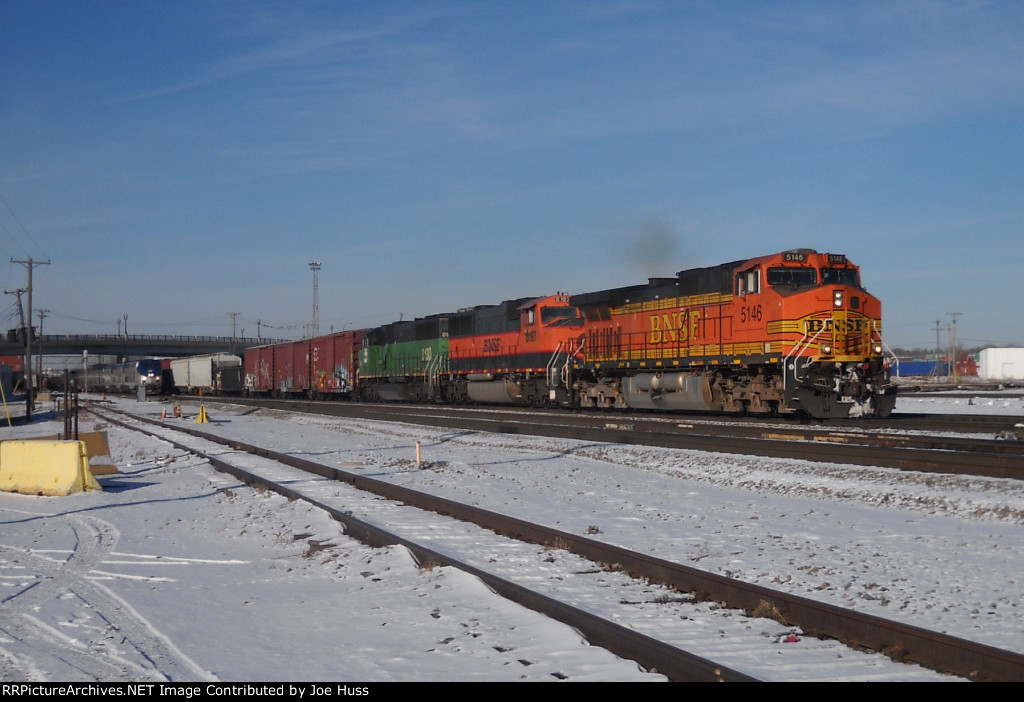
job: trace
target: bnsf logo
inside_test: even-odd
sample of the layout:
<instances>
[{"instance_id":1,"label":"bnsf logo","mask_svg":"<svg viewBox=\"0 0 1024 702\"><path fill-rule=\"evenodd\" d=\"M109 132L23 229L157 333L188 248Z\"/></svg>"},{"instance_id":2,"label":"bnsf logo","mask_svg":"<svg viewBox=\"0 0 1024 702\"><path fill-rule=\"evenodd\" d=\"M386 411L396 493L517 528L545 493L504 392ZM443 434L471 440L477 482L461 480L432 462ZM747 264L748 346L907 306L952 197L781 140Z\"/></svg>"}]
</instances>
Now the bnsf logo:
<instances>
[{"instance_id":1,"label":"bnsf logo","mask_svg":"<svg viewBox=\"0 0 1024 702\"><path fill-rule=\"evenodd\" d=\"M500 338L492 338L488 339L485 339L483 343L483 350L484 354L495 354L500 353L501 347L501 342Z\"/></svg>"},{"instance_id":2,"label":"bnsf logo","mask_svg":"<svg viewBox=\"0 0 1024 702\"><path fill-rule=\"evenodd\" d=\"M649 344L655 344L673 342L682 342L699 337L700 310L680 310L675 312L652 315L649 319L650 327Z\"/></svg>"},{"instance_id":3,"label":"bnsf logo","mask_svg":"<svg viewBox=\"0 0 1024 702\"><path fill-rule=\"evenodd\" d=\"M865 331L867 320L863 318L849 318L845 320L834 320L829 318L827 319L815 319L805 320L808 335L809 334L816 334L823 331L827 332L836 331L843 333L855 333Z\"/></svg>"}]
</instances>

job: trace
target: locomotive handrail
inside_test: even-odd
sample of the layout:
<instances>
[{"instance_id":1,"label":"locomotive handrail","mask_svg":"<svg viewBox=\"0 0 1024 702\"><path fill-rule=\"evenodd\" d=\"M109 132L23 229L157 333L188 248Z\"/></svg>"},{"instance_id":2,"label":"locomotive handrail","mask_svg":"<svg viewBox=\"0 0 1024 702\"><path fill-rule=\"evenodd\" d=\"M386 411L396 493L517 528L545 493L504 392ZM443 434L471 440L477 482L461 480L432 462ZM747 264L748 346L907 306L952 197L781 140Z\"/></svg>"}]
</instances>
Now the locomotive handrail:
<instances>
[{"instance_id":1,"label":"locomotive handrail","mask_svg":"<svg viewBox=\"0 0 1024 702\"><path fill-rule=\"evenodd\" d=\"M572 340L570 340L570 352L567 358L565 370L566 374L566 381L568 385L571 360L574 358L581 362L585 362L584 349L586 342L586 337L582 335L574 341L578 341L579 345L575 350L572 350Z\"/></svg>"},{"instance_id":2,"label":"locomotive handrail","mask_svg":"<svg viewBox=\"0 0 1024 702\"><path fill-rule=\"evenodd\" d=\"M581 353L585 339L581 336L579 348L573 351L573 339L568 340L569 346L566 355L566 359L561 372L562 380L565 385L567 392L571 393L571 366L573 357Z\"/></svg>"},{"instance_id":3,"label":"locomotive handrail","mask_svg":"<svg viewBox=\"0 0 1024 702\"><path fill-rule=\"evenodd\" d=\"M784 367L788 365L788 361L795 356L797 358L803 357L804 351L808 349L825 330L825 324L816 334L804 343L808 336L806 332L801 339L786 356L784 360ZM801 379L798 374L798 365L794 361L793 376L795 380L800 381ZM783 387L784 391L788 390L786 384L787 374L783 371Z\"/></svg>"},{"instance_id":4,"label":"locomotive handrail","mask_svg":"<svg viewBox=\"0 0 1024 702\"><path fill-rule=\"evenodd\" d=\"M439 353L430 359L425 370L426 379L429 387L433 388L437 386L441 371L441 367L447 358L447 354Z\"/></svg>"},{"instance_id":5,"label":"locomotive handrail","mask_svg":"<svg viewBox=\"0 0 1024 702\"><path fill-rule=\"evenodd\" d=\"M885 351L887 351L891 360L891 365L895 365L896 369L896 375L899 376L899 358L884 340L883 338L877 321L873 320L871 325L874 332L877 333L879 342Z\"/></svg>"},{"instance_id":6,"label":"locomotive handrail","mask_svg":"<svg viewBox=\"0 0 1024 702\"><path fill-rule=\"evenodd\" d=\"M556 384L555 379L556 375L555 368L557 364L557 360L562 348L564 342L560 341L546 365L546 382L549 387L554 387Z\"/></svg>"}]
</instances>

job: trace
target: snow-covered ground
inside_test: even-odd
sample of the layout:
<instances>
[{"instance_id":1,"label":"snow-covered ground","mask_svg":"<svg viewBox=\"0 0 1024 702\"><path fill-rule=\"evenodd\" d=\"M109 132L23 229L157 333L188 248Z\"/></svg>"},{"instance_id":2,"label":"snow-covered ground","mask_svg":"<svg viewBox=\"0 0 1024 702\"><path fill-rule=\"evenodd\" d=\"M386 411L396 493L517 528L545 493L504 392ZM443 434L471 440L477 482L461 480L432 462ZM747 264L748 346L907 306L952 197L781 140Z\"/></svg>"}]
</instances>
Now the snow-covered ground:
<instances>
[{"instance_id":1,"label":"snow-covered ground","mask_svg":"<svg viewBox=\"0 0 1024 702\"><path fill-rule=\"evenodd\" d=\"M0 680L660 680L584 641L576 632L499 599L472 578L446 567L420 571L401 548L369 549L345 537L336 522L299 503L248 490L189 454L116 427L106 426L120 475L104 479L105 491L55 499L0 493ZM1017 651L1024 651L1024 612L1019 564L1024 546L1024 482L916 474L878 469L466 432L264 412L216 410L203 429L529 518L546 520L567 531L586 533L706 569ZM910 396L899 401L902 412L974 410L1024 417L1020 396L985 406L983 400ZM0 429L0 439L57 431L59 423ZM154 417L162 407L157 402L121 401L124 408ZM765 649L778 656L782 646L771 639L779 627L765 629ZM415 441L423 447L424 468L415 467Z\"/></svg>"},{"instance_id":2,"label":"snow-covered ground","mask_svg":"<svg viewBox=\"0 0 1024 702\"><path fill-rule=\"evenodd\" d=\"M998 393L992 392L980 395L969 391L948 392L940 394L934 394L926 392L908 393L898 396L896 412L913 413L965 414L984 415L1003 415L1020 417L1024 422L1024 389L1002 391Z\"/></svg>"}]
</instances>

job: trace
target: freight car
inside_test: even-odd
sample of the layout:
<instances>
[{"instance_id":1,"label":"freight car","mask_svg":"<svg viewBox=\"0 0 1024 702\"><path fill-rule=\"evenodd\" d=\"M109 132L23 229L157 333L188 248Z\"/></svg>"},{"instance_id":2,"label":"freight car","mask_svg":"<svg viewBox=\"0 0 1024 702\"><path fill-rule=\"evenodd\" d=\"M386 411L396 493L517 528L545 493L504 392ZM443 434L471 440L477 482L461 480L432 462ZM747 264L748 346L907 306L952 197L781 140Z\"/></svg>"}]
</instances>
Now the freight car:
<instances>
[{"instance_id":1,"label":"freight car","mask_svg":"<svg viewBox=\"0 0 1024 702\"><path fill-rule=\"evenodd\" d=\"M240 394L243 388L242 359L237 355L221 353L219 354L208 354L172 360L170 364L175 389L179 392L190 394L204 394L221 395Z\"/></svg>"},{"instance_id":2,"label":"freight car","mask_svg":"<svg viewBox=\"0 0 1024 702\"><path fill-rule=\"evenodd\" d=\"M359 352L362 344L364 330L348 330L310 339L310 394L317 398L336 398L347 399L351 397L356 385Z\"/></svg>"}]
</instances>

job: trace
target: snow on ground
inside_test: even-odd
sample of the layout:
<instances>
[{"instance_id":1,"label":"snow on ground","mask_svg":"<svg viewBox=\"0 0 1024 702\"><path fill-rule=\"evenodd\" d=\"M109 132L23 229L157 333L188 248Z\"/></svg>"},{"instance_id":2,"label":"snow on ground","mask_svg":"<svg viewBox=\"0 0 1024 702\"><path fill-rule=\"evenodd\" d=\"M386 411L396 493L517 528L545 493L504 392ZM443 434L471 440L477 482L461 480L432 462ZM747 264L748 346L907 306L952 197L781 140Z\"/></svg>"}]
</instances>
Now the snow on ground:
<instances>
[{"instance_id":1,"label":"snow on ground","mask_svg":"<svg viewBox=\"0 0 1024 702\"><path fill-rule=\"evenodd\" d=\"M1020 417L1024 422L1024 389L992 391L980 394L969 391L962 391L937 393L923 392L905 393L898 396L896 412L913 413L965 414L984 415L1003 415Z\"/></svg>"},{"instance_id":2,"label":"snow on ground","mask_svg":"<svg viewBox=\"0 0 1024 702\"><path fill-rule=\"evenodd\" d=\"M49 498L0 493L0 602L0 681L102 681L455 680L658 680L630 663L586 643L578 633L497 597L475 579L447 567L421 571L402 548L370 549L343 535L338 524L320 512L272 494L258 494L165 443L110 428L113 456L122 472L104 492Z\"/></svg>"},{"instance_id":3,"label":"snow on ground","mask_svg":"<svg viewBox=\"0 0 1024 702\"><path fill-rule=\"evenodd\" d=\"M105 479L106 491L56 499L0 493L0 679L7 680L585 680L659 680L583 641L577 633L496 597L474 579L447 568L420 571L402 549L369 549L343 536L337 523L300 504L250 490L163 442L106 426L121 475ZM558 525L709 570L1024 652L1024 613L1019 565L1024 544L1024 482L958 478L877 469L435 429L329 418L217 409L205 429L334 465ZM125 409L156 416L162 405L123 400ZM38 425L0 430L0 438L40 432ZM425 468L414 466L416 440L422 444ZM898 409L920 413L911 396Z\"/></svg>"}]
</instances>

